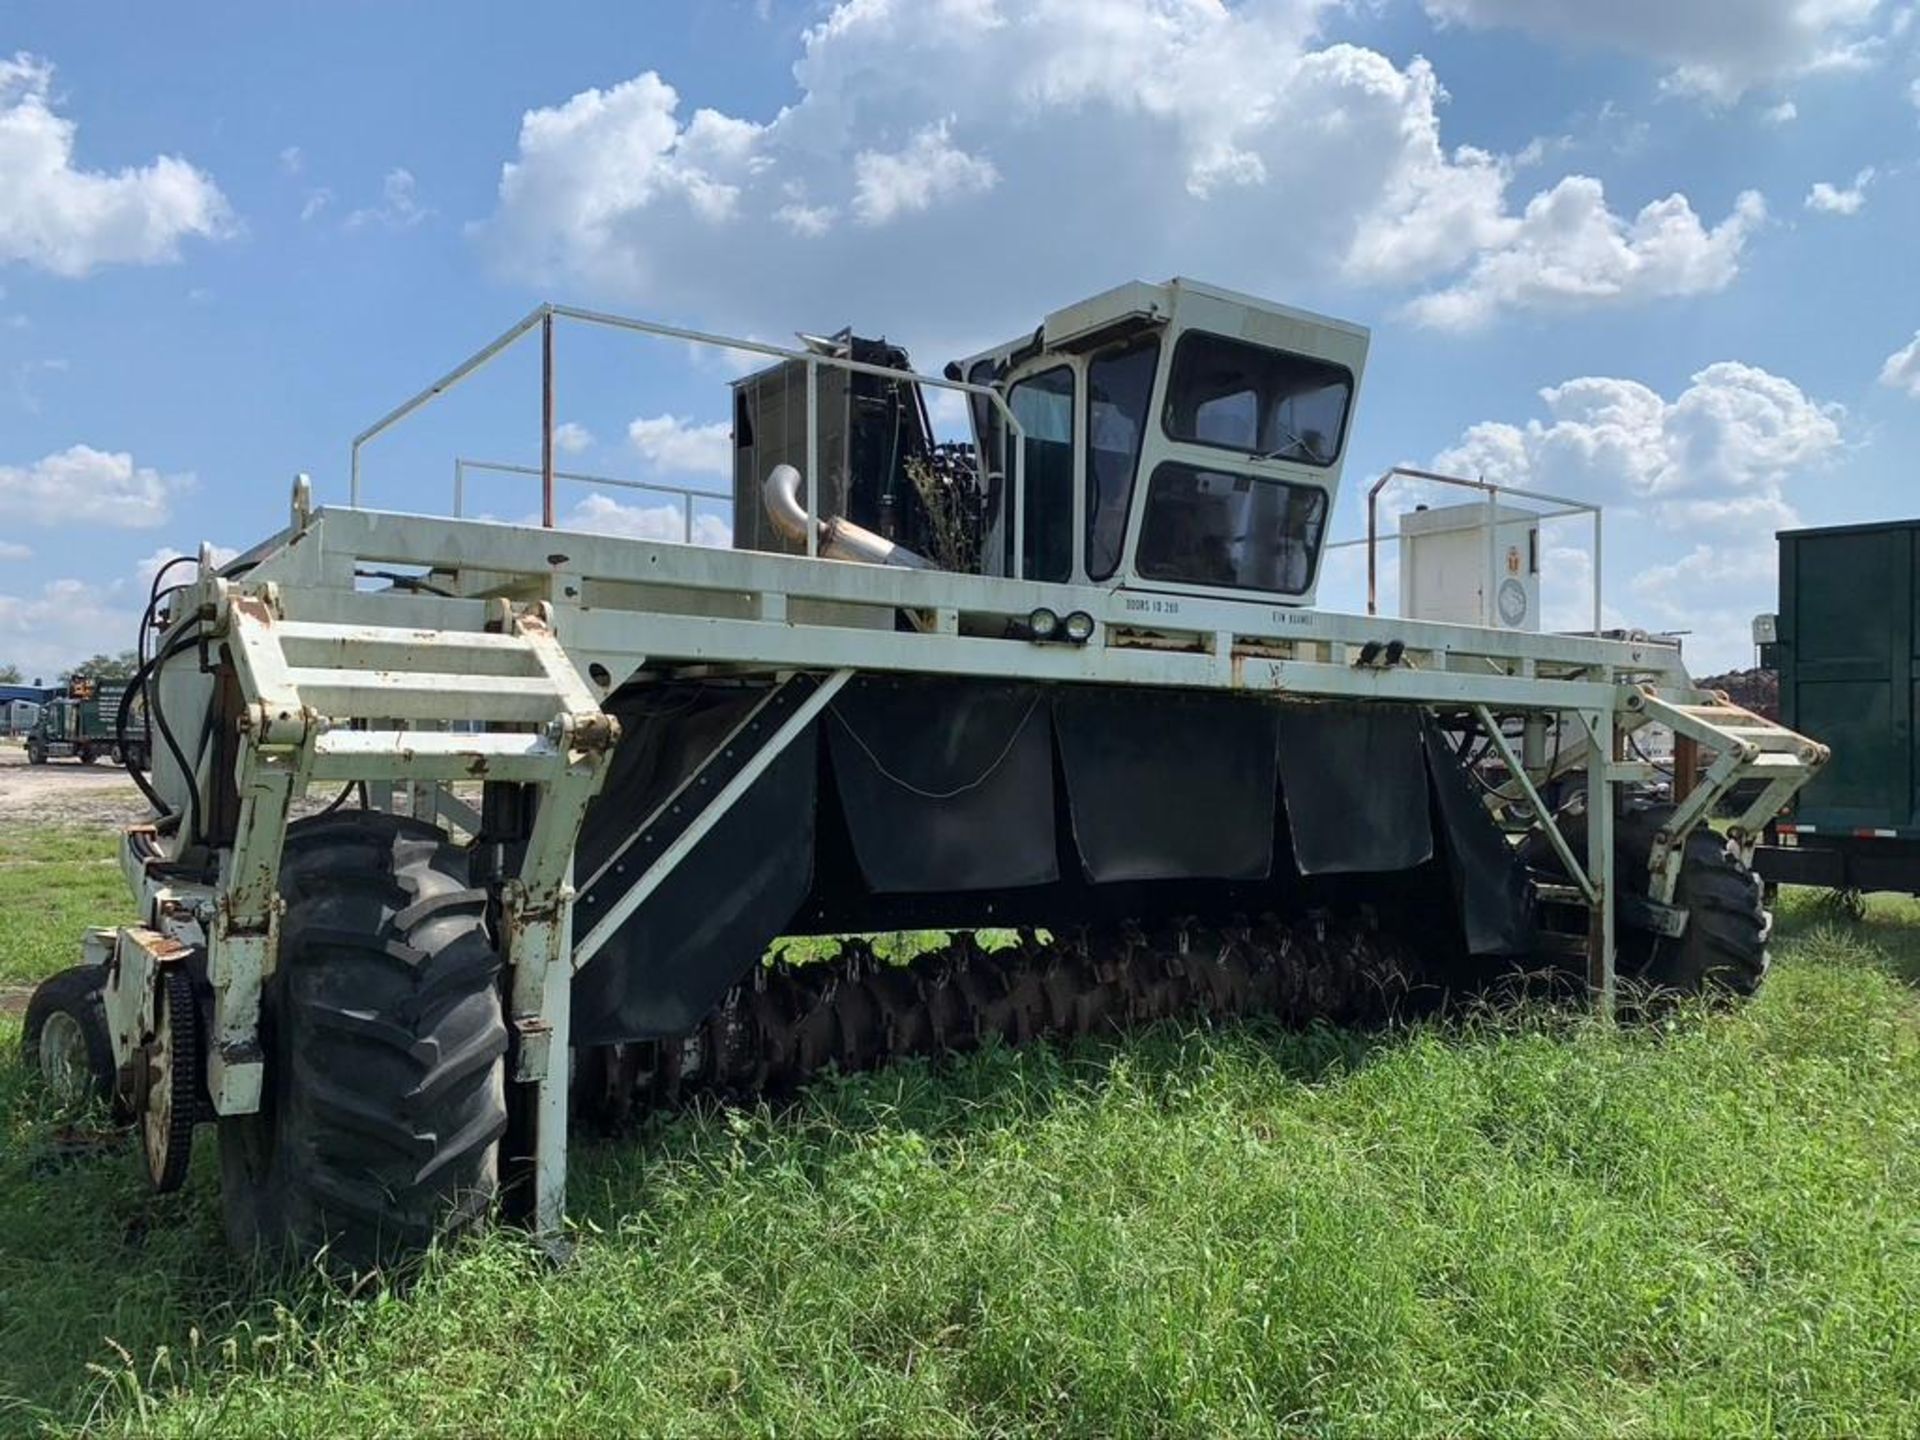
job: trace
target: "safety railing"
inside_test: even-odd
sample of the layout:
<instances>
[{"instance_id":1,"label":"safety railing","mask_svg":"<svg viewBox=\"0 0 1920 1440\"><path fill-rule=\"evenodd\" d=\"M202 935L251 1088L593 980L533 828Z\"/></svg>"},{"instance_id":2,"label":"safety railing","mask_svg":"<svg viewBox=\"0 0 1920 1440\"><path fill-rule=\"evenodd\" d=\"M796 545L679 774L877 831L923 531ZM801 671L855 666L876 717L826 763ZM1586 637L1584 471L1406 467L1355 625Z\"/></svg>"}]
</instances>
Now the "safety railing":
<instances>
[{"instance_id":1,"label":"safety railing","mask_svg":"<svg viewBox=\"0 0 1920 1440\"><path fill-rule=\"evenodd\" d=\"M562 477L555 467L555 333L557 321L568 321L735 353L803 363L807 380L805 497L808 526L806 554L818 555L820 462L819 375L823 367L957 392L985 400L1000 416L1009 443L1015 579L1023 577L1025 560L1025 432L1004 397L991 386L886 367L843 356L735 338L603 312L546 303L414 396L392 409L354 437L350 445L350 507L361 508L362 453L367 444L456 387L537 330L541 338L541 453L542 525L555 527L555 482Z\"/></svg>"},{"instance_id":2,"label":"safety railing","mask_svg":"<svg viewBox=\"0 0 1920 1440\"><path fill-rule=\"evenodd\" d=\"M1379 565L1378 541L1401 538L1400 530L1382 536L1379 531L1379 504L1382 493L1393 483L1404 480L1461 488L1481 493L1485 498L1486 582L1482 587L1482 623L1491 628L1498 624L1496 598L1499 582L1499 530L1504 518L1499 510L1503 496L1558 508L1527 510L1527 519L1542 521L1586 513L1592 517L1593 549L1591 599L1592 635L1603 634L1601 589L1603 524L1601 505L1516 486L1504 486L1482 480L1446 475L1405 466L1394 466L1378 478L1368 491L1366 537L1327 545L1328 550L1363 545L1367 548L1367 614L1378 614Z\"/></svg>"},{"instance_id":3,"label":"safety railing","mask_svg":"<svg viewBox=\"0 0 1920 1440\"><path fill-rule=\"evenodd\" d=\"M678 502L683 543L693 543L697 505L704 504L725 508L731 521L735 497L726 493L582 472L553 470L553 481L580 484L669 497ZM454 462L452 512L454 519L466 516L467 477L471 473L504 475L525 478L545 478L542 469L532 466L457 457Z\"/></svg>"}]
</instances>

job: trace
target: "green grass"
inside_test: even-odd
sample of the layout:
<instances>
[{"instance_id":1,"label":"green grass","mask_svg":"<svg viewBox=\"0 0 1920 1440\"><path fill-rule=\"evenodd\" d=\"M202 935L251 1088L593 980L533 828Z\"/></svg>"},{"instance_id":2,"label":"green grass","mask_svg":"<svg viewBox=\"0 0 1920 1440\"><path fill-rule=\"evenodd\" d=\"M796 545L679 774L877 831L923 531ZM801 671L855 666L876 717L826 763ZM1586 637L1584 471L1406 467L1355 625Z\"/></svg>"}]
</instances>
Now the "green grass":
<instances>
[{"instance_id":1,"label":"green grass","mask_svg":"<svg viewBox=\"0 0 1920 1440\"><path fill-rule=\"evenodd\" d=\"M986 1055L817 1084L795 1110L689 1114L628 1140L577 1145L571 1194L579 1250L556 1271L509 1231L453 1248L402 1293L348 1298L316 1281L252 1279L223 1255L210 1143L182 1194L146 1196L130 1151L62 1156L56 1123L10 1057L0 1074L0 1427L149 1433L660 1432L1548 1434L1911 1433L1920 1376L1920 908L1879 902L1863 925L1831 924L1798 899L1784 919L1776 973L1755 1005L1617 1032L1546 1012L1376 1034L1158 1028L1119 1042ZM7 910L11 930L43 925L39 910Z\"/></svg>"},{"instance_id":2,"label":"green grass","mask_svg":"<svg viewBox=\"0 0 1920 1440\"><path fill-rule=\"evenodd\" d=\"M126 884L114 859L114 837L96 829L75 827L34 831L19 826L0 834L0 993L19 990L51 972L79 962L80 937L87 927L126 922L129 902Z\"/></svg>"}]
</instances>

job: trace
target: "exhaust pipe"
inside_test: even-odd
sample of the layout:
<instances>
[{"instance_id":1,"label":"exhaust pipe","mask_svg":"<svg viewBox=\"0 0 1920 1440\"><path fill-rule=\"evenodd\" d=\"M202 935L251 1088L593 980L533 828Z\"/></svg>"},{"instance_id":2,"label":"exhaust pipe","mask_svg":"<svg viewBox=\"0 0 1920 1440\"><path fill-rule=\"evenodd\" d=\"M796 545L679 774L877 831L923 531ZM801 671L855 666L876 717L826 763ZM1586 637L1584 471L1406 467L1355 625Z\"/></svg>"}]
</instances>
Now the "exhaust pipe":
<instances>
[{"instance_id":1,"label":"exhaust pipe","mask_svg":"<svg viewBox=\"0 0 1920 1440\"><path fill-rule=\"evenodd\" d=\"M842 517L817 520L818 551L821 556L843 561L925 570L938 569L930 560ZM763 502L772 525L786 538L804 544L808 531L808 515L800 493L804 479L796 467L782 463L773 468L763 484Z\"/></svg>"}]
</instances>

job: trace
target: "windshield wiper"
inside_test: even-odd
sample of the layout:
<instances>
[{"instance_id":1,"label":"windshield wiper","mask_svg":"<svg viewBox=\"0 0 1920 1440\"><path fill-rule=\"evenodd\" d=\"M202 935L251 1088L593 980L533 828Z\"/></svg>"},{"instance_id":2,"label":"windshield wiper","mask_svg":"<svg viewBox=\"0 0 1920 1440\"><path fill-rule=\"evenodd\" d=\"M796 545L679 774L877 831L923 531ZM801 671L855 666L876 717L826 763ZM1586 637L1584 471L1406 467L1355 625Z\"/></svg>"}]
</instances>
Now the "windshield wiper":
<instances>
[{"instance_id":1,"label":"windshield wiper","mask_svg":"<svg viewBox=\"0 0 1920 1440\"><path fill-rule=\"evenodd\" d=\"M1286 436L1287 444L1262 452L1253 452L1253 458L1261 460L1272 460L1285 457L1287 450L1297 449L1306 458L1315 463L1325 463L1325 459L1317 449L1277 420L1271 424Z\"/></svg>"}]
</instances>

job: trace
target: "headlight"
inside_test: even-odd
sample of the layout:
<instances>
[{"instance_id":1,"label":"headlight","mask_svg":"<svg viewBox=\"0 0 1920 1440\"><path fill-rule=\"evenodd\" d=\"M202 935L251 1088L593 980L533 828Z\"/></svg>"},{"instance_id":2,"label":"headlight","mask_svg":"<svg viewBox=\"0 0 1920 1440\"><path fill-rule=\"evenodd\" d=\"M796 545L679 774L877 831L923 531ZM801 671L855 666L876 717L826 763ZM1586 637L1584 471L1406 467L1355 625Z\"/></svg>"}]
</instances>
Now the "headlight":
<instances>
[{"instance_id":1,"label":"headlight","mask_svg":"<svg viewBox=\"0 0 1920 1440\"><path fill-rule=\"evenodd\" d=\"M1034 609L1029 616L1029 628L1030 638L1037 641L1047 641L1056 638L1060 625L1059 615L1050 608L1042 606Z\"/></svg>"},{"instance_id":2,"label":"headlight","mask_svg":"<svg viewBox=\"0 0 1920 1440\"><path fill-rule=\"evenodd\" d=\"M1094 632L1094 617L1083 611L1070 612L1063 623L1066 639L1075 644L1085 644Z\"/></svg>"}]
</instances>

